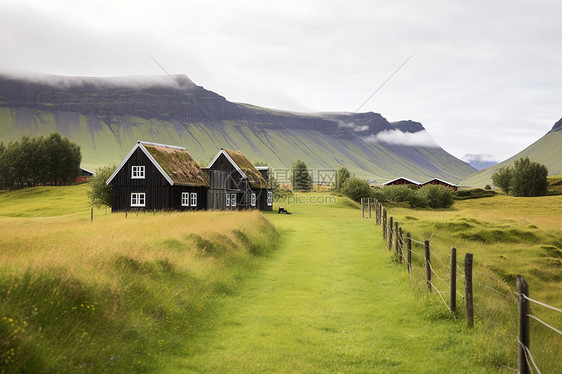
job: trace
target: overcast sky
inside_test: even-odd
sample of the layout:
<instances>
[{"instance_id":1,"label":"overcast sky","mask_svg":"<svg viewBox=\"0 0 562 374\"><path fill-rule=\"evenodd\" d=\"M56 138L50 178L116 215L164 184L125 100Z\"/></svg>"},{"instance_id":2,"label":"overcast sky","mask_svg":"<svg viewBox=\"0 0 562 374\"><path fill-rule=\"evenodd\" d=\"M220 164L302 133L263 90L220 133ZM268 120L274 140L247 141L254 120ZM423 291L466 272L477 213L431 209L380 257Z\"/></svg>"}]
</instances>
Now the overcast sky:
<instances>
[{"instance_id":1,"label":"overcast sky","mask_svg":"<svg viewBox=\"0 0 562 374\"><path fill-rule=\"evenodd\" d=\"M355 111L400 65L413 56L360 111L379 112L390 121L410 119L420 122L443 148L458 157L468 154L482 154L499 161L512 156L544 135L562 115L562 1L474 0L378 1L300 0L266 1L232 0L171 1L115 0L102 1L0 0L0 72L21 71L84 76L151 75L163 73L161 69L148 55L148 51L169 73L185 73L197 84L225 96L227 100L295 111Z\"/></svg>"}]
</instances>

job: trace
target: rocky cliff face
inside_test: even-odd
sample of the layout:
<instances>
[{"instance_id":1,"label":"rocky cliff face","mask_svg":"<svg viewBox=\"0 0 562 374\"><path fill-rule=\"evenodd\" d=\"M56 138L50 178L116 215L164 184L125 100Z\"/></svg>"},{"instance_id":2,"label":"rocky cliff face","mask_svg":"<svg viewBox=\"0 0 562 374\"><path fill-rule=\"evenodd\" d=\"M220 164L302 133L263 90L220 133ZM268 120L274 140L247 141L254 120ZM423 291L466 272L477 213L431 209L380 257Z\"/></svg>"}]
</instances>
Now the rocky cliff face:
<instances>
[{"instance_id":1,"label":"rocky cliff face","mask_svg":"<svg viewBox=\"0 0 562 374\"><path fill-rule=\"evenodd\" d=\"M25 134L44 135L56 131L78 143L82 149L84 166L92 168L113 163L119 164L138 139L187 147L195 159L204 163L212 158L221 147L240 150L252 161L266 161L273 168L287 168L298 159L304 160L308 166L317 170L336 170L343 166L347 167L353 174L382 182L400 176L421 180L435 177L455 182L476 171L471 166L449 154L436 145L411 145L380 141L375 135L383 131L399 131L413 133L425 130L420 123L409 121L390 123L381 115L376 113L297 113L268 109L247 104L235 103L194 83L186 75L153 77L93 78L41 76L28 79L0 76L0 142L16 140Z\"/></svg>"},{"instance_id":2,"label":"rocky cliff face","mask_svg":"<svg viewBox=\"0 0 562 374\"><path fill-rule=\"evenodd\" d=\"M200 123L215 125L223 121L241 121L255 125L264 124L276 127L319 131L343 138L350 138L367 135L397 128L403 131L414 132L424 130L420 123L405 121L392 125L378 113L334 113L302 114L271 110L254 106L229 102L223 97L194 84L185 74L172 77L161 77L161 84L146 85L121 79L101 78L60 78L44 79L40 82L0 76L0 107L29 108L55 113L60 112L72 112L101 118L109 124L114 117L133 116L147 119L176 120L180 122Z\"/></svg>"},{"instance_id":3,"label":"rocky cliff face","mask_svg":"<svg viewBox=\"0 0 562 374\"><path fill-rule=\"evenodd\" d=\"M550 132L562 131L562 119L559 119L554 125Z\"/></svg>"}]
</instances>

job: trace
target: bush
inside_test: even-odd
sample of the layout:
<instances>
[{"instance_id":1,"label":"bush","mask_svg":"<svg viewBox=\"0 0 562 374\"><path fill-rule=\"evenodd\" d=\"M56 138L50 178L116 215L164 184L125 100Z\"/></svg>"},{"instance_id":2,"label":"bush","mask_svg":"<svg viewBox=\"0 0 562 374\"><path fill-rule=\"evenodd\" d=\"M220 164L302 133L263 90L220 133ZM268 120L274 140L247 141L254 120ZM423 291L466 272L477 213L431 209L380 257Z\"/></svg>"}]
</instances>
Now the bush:
<instances>
[{"instance_id":1,"label":"bush","mask_svg":"<svg viewBox=\"0 0 562 374\"><path fill-rule=\"evenodd\" d=\"M454 202L452 190L444 186L436 185L428 185L419 190L419 192L425 199L429 207L435 209L444 208L448 208L453 205Z\"/></svg>"},{"instance_id":2,"label":"bush","mask_svg":"<svg viewBox=\"0 0 562 374\"><path fill-rule=\"evenodd\" d=\"M341 188L341 193L346 196L355 201L360 202L361 198L368 197L373 197L372 189L367 181L356 177L351 177L346 179Z\"/></svg>"},{"instance_id":3,"label":"bush","mask_svg":"<svg viewBox=\"0 0 562 374\"><path fill-rule=\"evenodd\" d=\"M117 167L114 165L97 168L94 176L90 178L89 185L90 188L87 192L88 197L92 206L98 207L105 206L111 207L112 201L112 190L111 185L107 185L106 182L116 169Z\"/></svg>"},{"instance_id":4,"label":"bush","mask_svg":"<svg viewBox=\"0 0 562 374\"><path fill-rule=\"evenodd\" d=\"M460 190L454 193L454 199L457 200L463 200L480 198L487 197L491 197L496 195L495 191L480 189L481 188L478 188L474 189Z\"/></svg>"},{"instance_id":5,"label":"bush","mask_svg":"<svg viewBox=\"0 0 562 374\"><path fill-rule=\"evenodd\" d=\"M488 184L487 184L484 189L487 190L491 190L492 189L490 185Z\"/></svg>"}]
</instances>

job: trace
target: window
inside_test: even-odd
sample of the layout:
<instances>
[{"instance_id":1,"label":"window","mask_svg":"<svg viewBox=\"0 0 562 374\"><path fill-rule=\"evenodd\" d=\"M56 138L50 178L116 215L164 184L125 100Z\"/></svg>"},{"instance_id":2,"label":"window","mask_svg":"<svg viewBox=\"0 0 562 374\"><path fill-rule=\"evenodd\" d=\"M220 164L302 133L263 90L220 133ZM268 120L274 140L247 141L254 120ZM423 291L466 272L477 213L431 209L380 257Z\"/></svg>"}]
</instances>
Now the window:
<instances>
[{"instance_id":1,"label":"window","mask_svg":"<svg viewBox=\"0 0 562 374\"><path fill-rule=\"evenodd\" d=\"M144 207L145 205L145 193L132 193L131 196L131 207Z\"/></svg>"},{"instance_id":2,"label":"window","mask_svg":"<svg viewBox=\"0 0 562 374\"><path fill-rule=\"evenodd\" d=\"M251 206L254 207L256 206L256 195L257 194L253 193L251 195Z\"/></svg>"},{"instance_id":3,"label":"window","mask_svg":"<svg viewBox=\"0 0 562 374\"><path fill-rule=\"evenodd\" d=\"M227 192L226 197L226 207L236 207L236 194L228 194Z\"/></svg>"},{"instance_id":4,"label":"window","mask_svg":"<svg viewBox=\"0 0 562 374\"><path fill-rule=\"evenodd\" d=\"M268 191L267 194L267 204L268 206L272 206L273 204L273 193L272 191Z\"/></svg>"},{"instance_id":5,"label":"window","mask_svg":"<svg viewBox=\"0 0 562 374\"><path fill-rule=\"evenodd\" d=\"M181 201L181 205L184 206L189 206L189 192L182 192Z\"/></svg>"},{"instance_id":6,"label":"window","mask_svg":"<svg viewBox=\"0 0 562 374\"><path fill-rule=\"evenodd\" d=\"M197 206L197 193L191 193L190 196L190 206L195 207Z\"/></svg>"},{"instance_id":7,"label":"window","mask_svg":"<svg viewBox=\"0 0 562 374\"><path fill-rule=\"evenodd\" d=\"M144 179L145 177L145 166L132 166L132 170L131 177L133 179Z\"/></svg>"}]
</instances>

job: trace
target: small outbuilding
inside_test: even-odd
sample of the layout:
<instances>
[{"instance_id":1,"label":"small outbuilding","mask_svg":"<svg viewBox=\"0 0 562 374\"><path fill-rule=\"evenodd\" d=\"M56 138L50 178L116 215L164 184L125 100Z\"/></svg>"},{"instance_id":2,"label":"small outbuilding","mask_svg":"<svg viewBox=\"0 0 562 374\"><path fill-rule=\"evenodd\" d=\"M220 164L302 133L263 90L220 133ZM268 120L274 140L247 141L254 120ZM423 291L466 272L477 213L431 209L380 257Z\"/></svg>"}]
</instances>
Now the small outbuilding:
<instances>
[{"instance_id":1,"label":"small outbuilding","mask_svg":"<svg viewBox=\"0 0 562 374\"><path fill-rule=\"evenodd\" d=\"M153 210L198 210L207 208L207 193L209 186L207 176L185 148L162 144L138 141L131 151L106 182L107 184L112 186L112 211Z\"/></svg>"},{"instance_id":2,"label":"small outbuilding","mask_svg":"<svg viewBox=\"0 0 562 374\"><path fill-rule=\"evenodd\" d=\"M421 186L432 185L441 185L449 188L453 190L453 191L457 191L458 187L455 184L436 178L433 179L422 184L424 185Z\"/></svg>"},{"instance_id":3,"label":"small outbuilding","mask_svg":"<svg viewBox=\"0 0 562 374\"><path fill-rule=\"evenodd\" d=\"M95 173L91 171L80 166L80 173L78 177L76 178L75 183L79 184L82 183L88 182L91 177L95 175Z\"/></svg>"},{"instance_id":4,"label":"small outbuilding","mask_svg":"<svg viewBox=\"0 0 562 374\"><path fill-rule=\"evenodd\" d=\"M273 194L268 182L269 176L269 169L261 166L259 171L241 152L225 149L221 149L210 163L204 170L207 174L209 183L209 188L207 198L207 209L230 210L249 209L272 210L273 202Z\"/></svg>"},{"instance_id":5,"label":"small outbuilding","mask_svg":"<svg viewBox=\"0 0 562 374\"><path fill-rule=\"evenodd\" d=\"M383 184L383 186L396 185L411 185L419 187L421 187L421 183L418 182L404 177L399 177L387 182Z\"/></svg>"}]
</instances>

